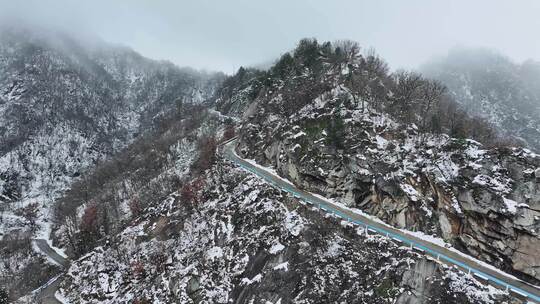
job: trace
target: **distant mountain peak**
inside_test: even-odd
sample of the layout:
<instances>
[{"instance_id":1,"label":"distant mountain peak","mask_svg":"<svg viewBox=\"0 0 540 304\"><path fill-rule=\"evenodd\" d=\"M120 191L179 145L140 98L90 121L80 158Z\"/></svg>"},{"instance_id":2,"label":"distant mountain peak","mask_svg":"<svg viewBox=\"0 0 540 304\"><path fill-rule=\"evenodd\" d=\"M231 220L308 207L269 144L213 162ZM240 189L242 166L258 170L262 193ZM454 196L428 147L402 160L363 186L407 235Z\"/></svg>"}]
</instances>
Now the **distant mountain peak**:
<instances>
[{"instance_id":1,"label":"distant mountain peak","mask_svg":"<svg viewBox=\"0 0 540 304\"><path fill-rule=\"evenodd\" d=\"M450 52L447 57L438 59L423 66L422 71L428 76L438 80L445 84L456 101L468 111L473 114L483 118L495 126L500 133L516 138L535 150L540 151L540 63L530 60L520 64L515 63L505 56L488 49L457 49Z\"/></svg>"}]
</instances>

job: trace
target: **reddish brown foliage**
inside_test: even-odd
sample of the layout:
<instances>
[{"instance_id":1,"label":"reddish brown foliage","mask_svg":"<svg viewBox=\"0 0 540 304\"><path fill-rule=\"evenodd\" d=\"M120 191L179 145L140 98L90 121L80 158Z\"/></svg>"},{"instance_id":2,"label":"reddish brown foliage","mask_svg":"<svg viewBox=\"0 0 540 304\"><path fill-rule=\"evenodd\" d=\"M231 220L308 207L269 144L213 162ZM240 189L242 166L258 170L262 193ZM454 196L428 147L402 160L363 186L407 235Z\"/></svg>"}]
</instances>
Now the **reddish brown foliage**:
<instances>
[{"instance_id":1,"label":"reddish brown foliage","mask_svg":"<svg viewBox=\"0 0 540 304\"><path fill-rule=\"evenodd\" d=\"M185 203L192 205L194 205L198 203L200 199L199 194L200 190L203 188L204 184L204 180L201 178L197 178L189 183L184 184L180 192L181 200Z\"/></svg>"},{"instance_id":2,"label":"reddish brown foliage","mask_svg":"<svg viewBox=\"0 0 540 304\"><path fill-rule=\"evenodd\" d=\"M81 230L88 232L96 231L97 227L98 211L98 206L94 204L89 204L91 205L87 206L81 219Z\"/></svg>"},{"instance_id":3,"label":"reddish brown foliage","mask_svg":"<svg viewBox=\"0 0 540 304\"><path fill-rule=\"evenodd\" d=\"M135 217L139 216L142 212L142 207L140 202L138 198L136 197L134 197L129 203L129 208L131 213L133 217Z\"/></svg>"},{"instance_id":4,"label":"reddish brown foliage","mask_svg":"<svg viewBox=\"0 0 540 304\"><path fill-rule=\"evenodd\" d=\"M138 260L131 263L131 267L132 275L136 278L143 278L145 275L145 269L143 263L140 261Z\"/></svg>"},{"instance_id":5,"label":"reddish brown foliage","mask_svg":"<svg viewBox=\"0 0 540 304\"><path fill-rule=\"evenodd\" d=\"M156 268L160 272L165 270L167 265L166 264L167 260L167 256L162 252L156 252L158 253L155 253L151 256L151 260L153 264Z\"/></svg>"},{"instance_id":6,"label":"reddish brown foliage","mask_svg":"<svg viewBox=\"0 0 540 304\"><path fill-rule=\"evenodd\" d=\"M217 143L215 137L211 136L207 136L209 137L204 137L199 140L198 145L199 152L199 156L197 160L193 166L195 173L200 173L206 170L211 167L215 160L215 154L217 147Z\"/></svg>"},{"instance_id":7,"label":"reddish brown foliage","mask_svg":"<svg viewBox=\"0 0 540 304\"><path fill-rule=\"evenodd\" d=\"M223 141L226 141L234 137L236 132L235 133L235 129L234 125L230 124L225 127L225 130L223 134Z\"/></svg>"},{"instance_id":8,"label":"reddish brown foliage","mask_svg":"<svg viewBox=\"0 0 540 304\"><path fill-rule=\"evenodd\" d=\"M188 184L184 184L182 188L181 187L180 196L182 201L184 202L191 203L195 200L196 196L196 195L195 191L190 183L186 183Z\"/></svg>"}]
</instances>

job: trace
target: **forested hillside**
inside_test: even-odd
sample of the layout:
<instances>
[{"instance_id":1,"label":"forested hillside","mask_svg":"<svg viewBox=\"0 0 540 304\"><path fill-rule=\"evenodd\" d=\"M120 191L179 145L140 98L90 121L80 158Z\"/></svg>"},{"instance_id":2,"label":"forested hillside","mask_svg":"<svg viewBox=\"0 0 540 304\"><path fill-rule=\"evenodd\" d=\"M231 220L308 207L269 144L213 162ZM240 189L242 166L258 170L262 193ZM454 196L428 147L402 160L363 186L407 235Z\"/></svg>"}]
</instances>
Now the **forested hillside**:
<instances>
[{"instance_id":1,"label":"forested hillside","mask_svg":"<svg viewBox=\"0 0 540 304\"><path fill-rule=\"evenodd\" d=\"M348 41L320 44L315 40L301 40L295 51L286 54L268 71L241 70L218 91L217 107L225 112L242 116L238 151L242 156L255 159L259 164L270 166L302 188L339 200L349 206L363 210L397 227L415 231L442 238L464 252L481 259L532 282L538 282L540 262L535 248L540 247L539 229L540 203L538 178L540 157L529 150L511 146L514 142L498 131L489 123L460 105L441 82L431 80L420 74L401 71L390 73L385 62L373 53L362 54L358 45Z\"/></svg>"},{"instance_id":2,"label":"forested hillside","mask_svg":"<svg viewBox=\"0 0 540 304\"><path fill-rule=\"evenodd\" d=\"M97 162L121 150L139 135L159 127L159 123L185 102L200 102L212 94L214 87L219 83L220 75L207 75L188 69L181 69L169 63L151 61L126 48L106 45L102 42L83 43L61 33L39 33L18 29L3 29L0 38L0 131L0 191L3 210L12 210L36 202L40 210L60 192L68 188L72 180ZM8 227L20 227L15 217L6 217Z\"/></svg>"},{"instance_id":3,"label":"forested hillside","mask_svg":"<svg viewBox=\"0 0 540 304\"><path fill-rule=\"evenodd\" d=\"M48 239L53 217L53 203L77 180L113 155L117 155L143 135L159 133L186 107L200 103L210 96L223 78L222 74L203 73L187 68L179 68L170 63L150 60L125 47L110 45L101 41L83 41L60 32L10 27L0 30L0 236L4 244L2 256L5 263L1 272L0 281L11 280L10 285L25 290L36 283L23 277L39 271L39 263L35 263L29 240L34 237ZM18 262L10 259L15 256Z\"/></svg>"},{"instance_id":4,"label":"forested hillside","mask_svg":"<svg viewBox=\"0 0 540 304\"><path fill-rule=\"evenodd\" d=\"M476 49L455 49L445 57L426 64L421 69L423 73L440 81L449 88L450 95L466 110L472 114L486 119L501 134L523 144L536 151L540 151L540 63L530 60L517 64L502 55L490 50Z\"/></svg>"}]
</instances>

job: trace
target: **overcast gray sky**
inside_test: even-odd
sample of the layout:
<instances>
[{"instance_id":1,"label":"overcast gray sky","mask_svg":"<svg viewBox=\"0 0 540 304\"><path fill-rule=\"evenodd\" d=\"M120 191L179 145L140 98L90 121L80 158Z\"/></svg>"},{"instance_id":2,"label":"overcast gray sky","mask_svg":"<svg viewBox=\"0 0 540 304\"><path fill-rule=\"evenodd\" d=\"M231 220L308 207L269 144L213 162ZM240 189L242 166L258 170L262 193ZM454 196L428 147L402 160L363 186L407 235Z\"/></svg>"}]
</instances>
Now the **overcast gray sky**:
<instances>
[{"instance_id":1,"label":"overcast gray sky","mask_svg":"<svg viewBox=\"0 0 540 304\"><path fill-rule=\"evenodd\" d=\"M180 65L230 72L242 65L250 65L268 62L294 46L301 37L314 37L320 40L352 39L358 41L362 47L374 47L389 63L393 68L413 68L438 54L443 54L453 46L487 47L494 48L518 62L529 58L540 59L540 0L440 0L381 0L373 1L351 0L273 0L269 1L245 0L208 1L204 0L185 1L181 0L94 0L90 1L50 0L0 0L0 17L12 16L33 21L38 24L55 25L96 34L107 41L124 44L151 58L169 60Z\"/></svg>"}]
</instances>

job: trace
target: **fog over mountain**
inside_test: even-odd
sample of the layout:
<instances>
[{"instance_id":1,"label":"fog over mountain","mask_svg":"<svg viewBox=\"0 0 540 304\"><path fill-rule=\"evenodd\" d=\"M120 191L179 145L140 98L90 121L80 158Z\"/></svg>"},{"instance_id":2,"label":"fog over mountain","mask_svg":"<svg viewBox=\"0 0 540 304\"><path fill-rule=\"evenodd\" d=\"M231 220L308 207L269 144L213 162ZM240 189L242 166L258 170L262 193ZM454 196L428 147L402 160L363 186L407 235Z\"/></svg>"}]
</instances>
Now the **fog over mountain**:
<instances>
[{"instance_id":1,"label":"fog over mountain","mask_svg":"<svg viewBox=\"0 0 540 304\"><path fill-rule=\"evenodd\" d=\"M291 1L279 0L264 4L247 0L217 1L174 1L116 0L76 1L62 0L46 1L32 0L20 1L0 0L0 19L12 22L23 19L38 24L53 25L76 32L85 32L89 35L96 35L110 42L128 45L147 57L170 60L177 64L232 73L241 66L260 64L279 57L300 39L306 37L315 37L322 41L326 40L349 39L362 42L364 48L374 47L388 61L392 68L414 68L436 54L443 54L452 47L459 45L470 47L485 47L497 49L519 62L529 58L540 59L540 41L534 38L540 25L539 15L540 3L534 0L525 0L518 3L500 0L456 1L393 0L371 1L340 0L336 1L308 0Z\"/></svg>"},{"instance_id":2,"label":"fog over mountain","mask_svg":"<svg viewBox=\"0 0 540 304\"><path fill-rule=\"evenodd\" d=\"M540 25L538 1L360 1L186 1L100 0L0 1L0 304L115 304L182 303L289 304L348 303L387 304L540 303L540 56L540 43L535 34Z\"/></svg>"},{"instance_id":3,"label":"fog over mountain","mask_svg":"<svg viewBox=\"0 0 540 304\"><path fill-rule=\"evenodd\" d=\"M421 67L421 71L428 76L439 80L446 85L456 101L472 114L484 118L502 133L535 150L540 152L540 62L529 60L522 63L517 63L496 51L488 49L471 49L455 48L449 52L447 56L432 60Z\"/></svg>"}]
</instances>

